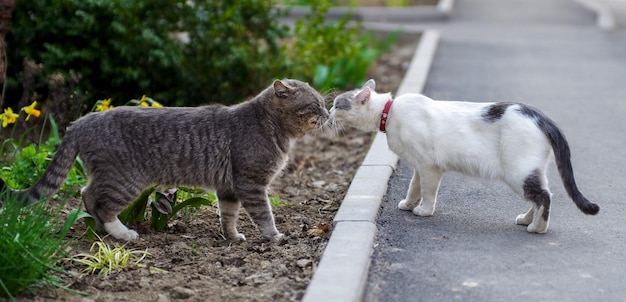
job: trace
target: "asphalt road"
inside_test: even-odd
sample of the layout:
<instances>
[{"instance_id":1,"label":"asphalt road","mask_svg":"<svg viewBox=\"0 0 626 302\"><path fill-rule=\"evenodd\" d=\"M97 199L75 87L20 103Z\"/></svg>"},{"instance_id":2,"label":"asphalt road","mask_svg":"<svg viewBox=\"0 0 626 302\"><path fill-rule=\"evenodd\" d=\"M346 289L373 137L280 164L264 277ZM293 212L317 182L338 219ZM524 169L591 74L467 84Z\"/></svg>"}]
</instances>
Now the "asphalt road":
<instances>
[{"instance_id":1,"label":"asphalt road","mask_svg":"<svg viewBox=\"0 0 626 302\"><path fill-rule=\"evenodd\" d=\"M389 188L377 221L378 232L364 301L626 301L626 126L626 29L605 32L596 28L593 14L571 0L459 0L455 5L455 16L444 24L432 24L441 31L441 39L424 93L436 99L471 101L510 101L523 102L541 109L558 123L569 140L576 179L582 192L602 207L598 216L587 216L580 212L566 194L553 163L550 167L550 185L553 195L550 228L546 235L530 234L514 223L516 215L527 211L530 206L503 184L472 179L456 174L447 174L442 182L435 216L424 218L396 208L397 203L405 197L412 171L402 160L390 179Z\"/></svg>"}]
</instances>

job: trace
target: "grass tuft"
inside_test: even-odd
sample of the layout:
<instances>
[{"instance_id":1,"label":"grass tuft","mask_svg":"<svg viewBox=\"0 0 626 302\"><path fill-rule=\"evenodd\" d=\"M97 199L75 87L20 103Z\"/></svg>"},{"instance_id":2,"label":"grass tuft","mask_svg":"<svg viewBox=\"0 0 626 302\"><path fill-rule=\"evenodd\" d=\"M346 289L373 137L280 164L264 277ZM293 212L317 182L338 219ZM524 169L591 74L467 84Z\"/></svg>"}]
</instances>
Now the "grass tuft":
<instances>
[{"instance_id":1,"label":"grass tuft","mask_svg":"<svg viewBox=\"0 0 626 302\"><path fill-rule=\"evenodd\" d=\"M93 243L90 249L92 252L95 250L94 254L81 253L74 256L69 259L73 262L84 265L83 272L91 274L97 271L101 275L107 275L113 272L113 271L139 267L142 260L151 253L145 251L130 249L126 249L124 245L112 247L100 239L100 240Z\"/></svg>"},{"instance_id":2,"label":"grass tuft","mask_svg":"<svg viewBox=\"0 0 626 302\"><path fill-rule=\"evenodd\" d=\"M66 221L62 224L60 216L61 205L56 211L49 211L44 202L22 208L16 201L4 198L4 206L0 210L0 297L7 297L12 299L15 294L31 289L36 285L42 283L52 286L69 290L63 286L63 281L57 274L71 275L57 264L67 255L66 249L70 248L69 242L65 238L71 226L80 216L78 211L72 211Z\"/></svg>"}]
</instances>

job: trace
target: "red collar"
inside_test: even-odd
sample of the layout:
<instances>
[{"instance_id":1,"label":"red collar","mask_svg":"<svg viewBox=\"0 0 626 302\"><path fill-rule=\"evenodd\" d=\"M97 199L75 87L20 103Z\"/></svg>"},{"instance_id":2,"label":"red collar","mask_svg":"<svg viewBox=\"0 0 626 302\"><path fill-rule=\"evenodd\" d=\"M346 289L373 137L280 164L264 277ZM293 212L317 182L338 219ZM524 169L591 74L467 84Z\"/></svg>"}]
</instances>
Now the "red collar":
<instances>
[{"instance_id":1,"label":"red collar","mask_svg":"<svg viewBox=\"0 0 626 302\"><path fill-rule=\"evenodd\" d=\"M380 131L384 133L386 132L386 128L387 120L389 112L390 109L394 100L391 97L386 103L381 116L380 125Z\"/></svg>"}]
</instances>

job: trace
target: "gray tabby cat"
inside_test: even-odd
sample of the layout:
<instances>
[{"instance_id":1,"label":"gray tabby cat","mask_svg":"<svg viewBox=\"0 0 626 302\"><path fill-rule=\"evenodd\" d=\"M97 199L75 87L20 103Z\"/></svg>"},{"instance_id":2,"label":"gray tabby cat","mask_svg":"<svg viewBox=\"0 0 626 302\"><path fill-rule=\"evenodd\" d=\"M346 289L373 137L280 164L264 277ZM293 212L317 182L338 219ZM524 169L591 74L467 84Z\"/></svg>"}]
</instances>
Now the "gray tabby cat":
<instances>
[{"instance_id":1,"label":"gray tabby cat","mask_svg":"<svg viewBox=\"0 0 626 302\"><path fill-rule=\"evenodd\" d=\"M51 195L62 185L78 153L83 161L89 182L81 193L87 210L95 219L99 227L118 239L129 240L138 238L138 234L121 223L116 216L145 189L152 185L191 186L216 190L222 228L227 239L245 241L245 236L237 232L236 225L241 204L245 208L265 239L277 241L283 236L276 228L267 192L269 184L287 162L287 154L293 140L324 124L329 116L323 97L308 84L295 80L278 80L252 100L230 107L215 105L193 108L158 108L120 107L102 112L89 114L73 123L68 130L51 163L41 178L29 189L18 191L10 190L10 194L27 203L32 203ZM6 184L0 179L0 185L6 190Z\"/></svg>"}]
</instances>

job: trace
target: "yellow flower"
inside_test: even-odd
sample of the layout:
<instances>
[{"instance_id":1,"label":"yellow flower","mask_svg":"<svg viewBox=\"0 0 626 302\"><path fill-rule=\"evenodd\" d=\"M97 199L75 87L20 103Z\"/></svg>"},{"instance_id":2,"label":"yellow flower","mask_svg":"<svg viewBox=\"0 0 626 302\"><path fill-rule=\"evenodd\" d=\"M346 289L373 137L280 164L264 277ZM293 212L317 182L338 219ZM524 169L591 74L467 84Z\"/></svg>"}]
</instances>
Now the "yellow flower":
<instances>
[{"instance_id":1,"label":"yellow flower","mask_svg":"<svg viewBox=\"0 0 626 302\"><path fill-rule=\"evenodd\" d=\"M39 118L41 113L41 111L37 109L35 109L36 104L37 106L37 102L36 100L30 105L22 108L27 115L28 116L24 119L27 121L28 121L31 115L36 117Z\"/></svg>"},{"instance_id":2,"label":"yellow flower","mask_svg":"<svg viewBox=\"0 0 626 302\"><path fill-rule=\"evenodd\" d=\"M96 103L96 107L95 110L96 112L108 110L114 108L114 106L109 104L113 101L109 98L110 99L101 100Z\"/></svg>"},{"instance_id":3,"label":"yellow flower","mask_svg":"<svg viewBox=\"0 0 626 302\"><path fill-rule=\"evenodd\" d=\"M138 106L143 107L150 107L150 105L147 100L147 96L144 94L141 98L139 102Z\"/></svg>"},{"instance_id":4,"label":"yellow flower","mask_svg":"<svg viewBox=\"0 0 626 302\"><path fill-rule=\"evenodd\" d=\"M19 114L13 113L12 109L10 107L5 109L4 108L4 113L0 115L0 117L2 120L2 126L3 128L10 124L14 124L19 116Z\"/></svg>"},{"instance_id":5,"label":"yellow flower","mask_svg":"<svg viewBox=\"0 0 626 302\"><path fill-rule=\"evenodd\" d=\"M159 103L150 98L149 98L145 95L143 95L141 99L139 101L138 106L145 107L161 108L164 106Z\"/></svg>"}]
</instances>

